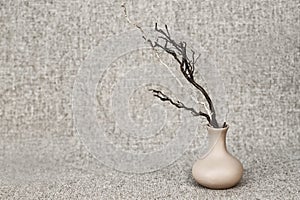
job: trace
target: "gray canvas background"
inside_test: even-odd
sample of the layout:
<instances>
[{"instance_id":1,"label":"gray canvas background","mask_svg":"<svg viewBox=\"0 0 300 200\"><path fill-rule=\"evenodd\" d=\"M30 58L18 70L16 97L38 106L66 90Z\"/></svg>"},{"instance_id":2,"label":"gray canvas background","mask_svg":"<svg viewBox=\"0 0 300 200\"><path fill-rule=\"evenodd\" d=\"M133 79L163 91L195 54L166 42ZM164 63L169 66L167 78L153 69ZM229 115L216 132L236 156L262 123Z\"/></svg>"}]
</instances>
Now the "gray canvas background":
<instances>
[{"instance_id":1,"label":"gray canvas background","mask_svg":"<svg viewBox=\"0 0 300 200\"><path fill-rule=\"evenodd\" d=\"M191 167L197 158L197 141L173 164L156 172L141 174L134 174L118 172L102 165L88 152L76 134L73 121L72 102L72 89L76 75L81 65L90 52L109 37L134 28L125 21L121 7L122 1L33 1L8 1L0 0L0 7L0 138L0 199L7 199L177 199L299 199L300 161L299 137L300 119L299 86L300 68L299 61L300 52L299 31L299 1L222 1L127 1L127 8L132 20L144 27L152 27L155 22L169 25L170 29L181 32L200 44L203 48L214 55L216 63L220 68L229 96L229 113L227 121L230 126L228 141L229 150L244 163L245 172L242 181L237 187L227 190L209 190L201 187L194 182L191 175Z\"/></svg>"}]
</instances>

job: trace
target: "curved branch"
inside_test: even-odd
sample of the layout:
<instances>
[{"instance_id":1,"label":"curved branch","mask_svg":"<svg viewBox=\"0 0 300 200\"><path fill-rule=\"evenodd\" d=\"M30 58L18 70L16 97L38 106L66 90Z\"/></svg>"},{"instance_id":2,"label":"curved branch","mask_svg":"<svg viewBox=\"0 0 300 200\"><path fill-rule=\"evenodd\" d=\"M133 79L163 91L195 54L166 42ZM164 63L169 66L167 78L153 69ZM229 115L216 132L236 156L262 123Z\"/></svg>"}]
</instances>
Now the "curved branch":
<instances>
[{"instance_id":1,"label":"curved branch","mask_svg":"<svg viewBox=\"0 0 300 200\"><path fill-rule=\"evenodd\" d=\"M151 91L152 91L154 96L158 98L162 101L167 101L178 108L182 108L189 111L195 116L204 116L210 124L210 119L209 115L203 112L199 111L198 112L193 108L185 106L186 105L179 101L175 101L170 98L162 92L158 90L150 89L148 90Z\"/></svg>"},{"instance_id":2,"label":"curved branch","mask_svg":"<svg viewBox=\"0 0 300 200\"><path fill-rule=\"evenodd\" d=\"M152 46L153 48L157 47L161 49L167 53L173 56L173 57L180 65L180 69L186 80L189 82L202 93L208 103L210 111L211 111L211 117L210 121L212 126L215 127L219 127L216 117L215 109L212 101L206 90L199 84L194 80L194 75L195 63L199 57L199 55L195 60L194 56L195 52L191 50L192 54L192 60L188 59L186 47L187 46L186 42L181 42L177 43L176 41L171 38L170 34L166 25L165 26L166 32L163 30L158 28L157 23L155 23L155 31L156 31L162 35L157 38L164 40L165 44L164 45L158 44L158 40L153 44L151 40L147 40ZM168 44L172 45L170 46L172 47L168 47ZM178 57L181 56L181 59Z\"/></svg>"}]
</instances>

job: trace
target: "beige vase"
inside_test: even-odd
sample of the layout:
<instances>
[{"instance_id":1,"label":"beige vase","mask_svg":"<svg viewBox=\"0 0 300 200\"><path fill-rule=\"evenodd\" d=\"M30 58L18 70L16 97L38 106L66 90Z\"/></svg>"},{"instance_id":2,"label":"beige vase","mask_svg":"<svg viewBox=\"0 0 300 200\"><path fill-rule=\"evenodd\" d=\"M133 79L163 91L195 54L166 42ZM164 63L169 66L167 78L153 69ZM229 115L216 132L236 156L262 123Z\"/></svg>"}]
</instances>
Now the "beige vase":
<instances>
[{"instance_id":1,"label":"beige vase","mask_svg":"<svg viewBox=\"0 0 300 200\"><path fill-rule=\"evenodd\" d=\"M228 128L228 126L224 128L214 128L207 126L208 133L209 149L207 153L193 165L192 174L195 180L200 184L208 188L215 189L226 189L234 186L241 180L243 172L243 167L240 161L228 152L226 146L226 135Z\"/></svg>"}]
</instances>

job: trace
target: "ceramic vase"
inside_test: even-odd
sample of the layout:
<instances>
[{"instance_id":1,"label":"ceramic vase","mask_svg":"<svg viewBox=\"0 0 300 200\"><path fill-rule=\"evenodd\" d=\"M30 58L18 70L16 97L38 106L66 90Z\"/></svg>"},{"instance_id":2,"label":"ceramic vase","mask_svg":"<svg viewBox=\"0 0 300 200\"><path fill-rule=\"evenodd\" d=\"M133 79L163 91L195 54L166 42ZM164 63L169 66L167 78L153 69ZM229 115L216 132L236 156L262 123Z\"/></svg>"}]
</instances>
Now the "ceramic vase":
<instances>
[{"instance_id":1,"label":"ceramic vase","mask_svg":"<svg viewBox=\"0 0 300 200\"><path fill-rule=\"evenodd\" d=\"M226 135L229 127L227 126L224 128L214 128L208 125L207 127L208 133L208 144L209 146L208 151L202 158L195 162L192 169L192 174L195 180L200 184L208 188L215 189L225 189L230 188L236 185L241 180L243 172L243 167L240 161L235 157L228 152L226 146Z\"/></svg>"}]
</instances>

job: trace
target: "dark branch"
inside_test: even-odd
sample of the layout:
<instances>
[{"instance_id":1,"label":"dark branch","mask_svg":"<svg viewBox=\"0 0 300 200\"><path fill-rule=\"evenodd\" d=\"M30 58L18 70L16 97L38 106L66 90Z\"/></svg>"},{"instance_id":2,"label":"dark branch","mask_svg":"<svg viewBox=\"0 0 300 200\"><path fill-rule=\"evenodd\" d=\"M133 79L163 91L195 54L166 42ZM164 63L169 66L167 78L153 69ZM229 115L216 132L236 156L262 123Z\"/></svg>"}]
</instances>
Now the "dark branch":
<instances>
[{"instance_id":1,"label":"dark branch","mask_svg":"<svg viewBox=\"0 0 300 200\"><path fill-rule=\"evenodd\" d=\"M223 124L223 128L225 128L227 125L225 121Z\"/></svg>"},{"instance_id":2,"label":"dark branch","mask_svg":"<svg viewBox=\"0 0 300 200\"><path fill-rule=\"evenodd\" d=\"M154 48L156 47L161 49L167 53L173 56L174 59L179 63L180 67L180 69L182 73L188 82L189 82L201 92L204 96L207 102L208 102L209 108L211 112L211 117L210 121L212 126L215 127L219 127L216 119L216 115L212 100L211 99L206 90L199 84L194 80L194 74L195 64L200 55L195 59L194 54L195 56L195 52L191 50L192 55L192 59L189 59L187 55L186 42L181 42L177 43L176 41L171 38L168 28L165 24L165 27L166 31L163 30L158 28L157 23L155 25L155 30L162 35L158 37L158 38L154 43L150 40L148 40L153 49ZM164 41L164 45L159 44L159 39L162 39Z\"/></svg>"},{"instance_id":3,"label":"dark branch","mask_svg":"<svg viewBox=\"0 0 300 200\"><path fill-rule=\"evenodd\" d=\"M158 98L162 101L167 101L178 108L182 108L189 111L195 116L205 116L208 121L210 124L210 119L209 115L200 111L198 112L193 108L188 107L183 104L183 103L179 101L175 101L170 98L166 95L160 91L159 90L149 89L149 91L152 91L154 96Z\"/></svg>"}]
</instances>

